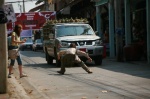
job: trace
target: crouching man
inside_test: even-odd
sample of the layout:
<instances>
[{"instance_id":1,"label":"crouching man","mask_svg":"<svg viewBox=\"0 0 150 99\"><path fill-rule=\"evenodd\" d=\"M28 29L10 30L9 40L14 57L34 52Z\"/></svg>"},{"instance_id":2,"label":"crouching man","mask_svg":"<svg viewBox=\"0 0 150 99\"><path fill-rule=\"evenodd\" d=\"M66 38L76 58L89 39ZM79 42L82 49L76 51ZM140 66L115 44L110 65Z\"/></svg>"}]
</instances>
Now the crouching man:
<instances>
[{"instance_id":1,"label":"crouching man","mask_svg":"<svg viewBox=\"0 0 150 99\"><path fill-rule=\"evenodd\" d=\"M66 70L65 67L64 63L63 65L63 61L62 61L64 56L68 54L72 54L76 56L75 57L74 63L75 63L82 67L86 72L90 74L90 73L94 73L86 66L86 64L82 61L81 60L78 56L78 55L82 55L86 57L91 63L92 61L92 60L89 56L88 54L83 51L78 50L76 49L76 45L73 43L71 43L70 46L71 47L66 50L61 51L57 53L58 57L58 60L62 59L61 60L61 67L60 71L56 71L59 72L57 73L64 74Z\"/></svg>"}]
</instances>

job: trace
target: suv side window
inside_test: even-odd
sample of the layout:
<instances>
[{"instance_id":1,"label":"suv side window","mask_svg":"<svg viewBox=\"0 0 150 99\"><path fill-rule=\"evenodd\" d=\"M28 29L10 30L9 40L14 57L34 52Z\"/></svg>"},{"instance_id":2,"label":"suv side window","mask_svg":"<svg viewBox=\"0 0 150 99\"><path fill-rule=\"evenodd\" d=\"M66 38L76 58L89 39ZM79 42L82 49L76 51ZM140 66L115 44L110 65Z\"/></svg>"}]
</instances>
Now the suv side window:
<instances>
[{"instance_id":1,"label":"suv side window","mask_svg":"<svg viewBox=\"0 0 150 99\"><path fill-rule=\"evenodd\" d=\"M50 29L49 34L49 39L54 39L54 30L52 29Z\"/></svg>"}]
</instances>

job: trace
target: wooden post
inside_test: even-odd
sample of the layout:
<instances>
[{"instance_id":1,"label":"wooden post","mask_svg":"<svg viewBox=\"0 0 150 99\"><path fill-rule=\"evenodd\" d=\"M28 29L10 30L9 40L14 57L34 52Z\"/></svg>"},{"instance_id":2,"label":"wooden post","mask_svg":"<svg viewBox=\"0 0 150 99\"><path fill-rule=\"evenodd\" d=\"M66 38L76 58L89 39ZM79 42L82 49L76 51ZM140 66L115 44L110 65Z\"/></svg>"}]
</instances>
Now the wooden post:
<instances>
[{"instance_id":1,"label":"wooden post","mask_svg":"<svg viewBox=\"0 0 150 99\"><path fill-rule=\"evenodd\" d=\"M130 0L124 0L125 5L124 3L125 7L125 45L127 45L131 44L131 16L130 9L131 11L130 7L131 5L130 4Z\"/></svg>"},{"instance_id":2,"label":"wooden post","mask_svg":"<svg viewBox=\"0 0 150 99\"><path fill-rule=\"evenodd\" d=\"M7 92L7 57L8 57L6 53L7 51L6 45L7 47L6 39L7 35L6 37L6 24L0 24L0 94L3 94ZM1 8L4 3L4 0L0 0L0 6Z\"/></svg>"},{"instance_id":3,"label":"wooden post","mask_svg":"<svg viewBox=\"0 0 150 99\"><path fill-rule=\"evenodd\" d=\"M109 3L109 44L110 50L109 48L110 53L110 57L113 58L115 57L115 44L114 37L115 39L114 34L114 0L110 0Z\"/></svg>"},{"instance_id":4,"label":"wooden post","mask_svg":"<svg viewBox=\"0 0 150 99\"><path fill-rule=\"evenodd\" d=\"M97 22L96 26L97 24L97 29L96 30L98 31L98 35L101 37L102 37L101 24L101 17L100 10L100 6L96 6L96 24Z\"/></svg>"},{"instance_id":5,"label":"wooden post","mask_svg":"<svg viewBox=\"0 0 150 99\"><path fill-rule=\"evenodd\" d=\"M115 0L115 26L116 40L116 55L117 61L121 61L119 62L123 61L123 28L122 13L122 7L121 3L122 5L122 0Z\"/></svg>"}]
</instances>

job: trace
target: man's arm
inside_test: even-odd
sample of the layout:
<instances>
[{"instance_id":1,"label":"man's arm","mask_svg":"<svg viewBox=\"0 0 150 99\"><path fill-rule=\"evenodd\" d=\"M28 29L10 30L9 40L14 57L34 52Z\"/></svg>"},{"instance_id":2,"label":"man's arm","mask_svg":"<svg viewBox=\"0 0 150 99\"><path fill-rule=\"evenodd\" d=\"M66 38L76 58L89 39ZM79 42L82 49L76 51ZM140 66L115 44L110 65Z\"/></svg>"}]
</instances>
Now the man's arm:
<instances>
[{"instance_id":1,"label":"man's arm","mask_svg":"<svg viewBox=\"0 0 150 99\"><path fill-rule=\"evenodd\" d=\"M85 56L91 63L92 61L92 60L87 53L83 51L77 50L77 54L80 55Z\"/></svg>"},{"instance_id":2,"label":"man's arm","mask_svg":"<svg viewBox=\"0 0 150 99\"><path fill-rule=\"evenodd\" d=\"M64 54L65 54L66 51L61 51L57 53L57 57L59 61L60 59L60 57Z\"/></svg>"}]
</instances>

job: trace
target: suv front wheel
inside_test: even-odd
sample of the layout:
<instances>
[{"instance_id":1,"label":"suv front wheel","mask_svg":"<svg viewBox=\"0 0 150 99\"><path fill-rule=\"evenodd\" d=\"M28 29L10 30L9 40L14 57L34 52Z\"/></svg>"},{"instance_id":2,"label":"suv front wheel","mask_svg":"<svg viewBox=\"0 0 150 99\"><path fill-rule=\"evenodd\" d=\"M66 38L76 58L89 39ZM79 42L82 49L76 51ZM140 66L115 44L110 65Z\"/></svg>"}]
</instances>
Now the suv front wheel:
<instances>
[{"instance_id":1,"label":"suv front wheel","mask_svg":"<svg viewBox=\"0 0 150 99\"><path fill-rule=\"evenodd\" d=\"M102 55L99 55L94 57L94 61L96 65L101 65L102 63Z\"/></svg>"}]
</instances>

